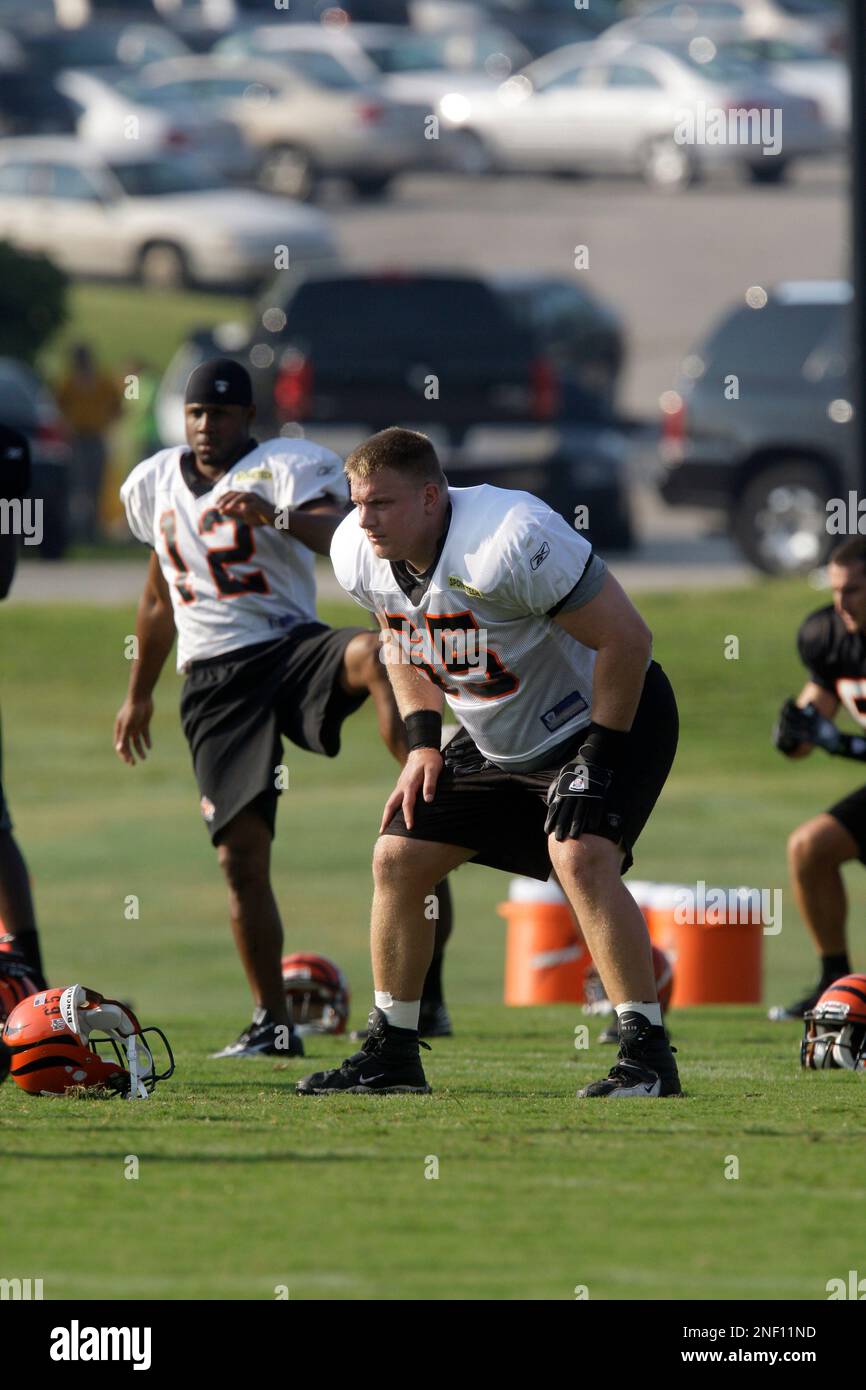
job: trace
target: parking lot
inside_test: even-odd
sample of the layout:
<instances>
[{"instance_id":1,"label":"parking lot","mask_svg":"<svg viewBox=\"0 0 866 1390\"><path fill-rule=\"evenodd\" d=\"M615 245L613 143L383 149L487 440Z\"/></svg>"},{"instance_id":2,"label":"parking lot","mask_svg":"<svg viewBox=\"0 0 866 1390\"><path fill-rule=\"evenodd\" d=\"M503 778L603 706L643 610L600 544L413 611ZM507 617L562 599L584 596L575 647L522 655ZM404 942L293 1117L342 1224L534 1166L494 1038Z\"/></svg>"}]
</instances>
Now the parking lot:
<instances>
[{"instance_id":1,"label":"parking lot","mask_svg":"<svg viewBox=\"0 0 866 1390\"><path fill-rule=\"evenodd\" d=\"M719 178L679 195L660 194L631 181L603 178L579 180L529 176L474 180L453 176L404 176L387 200L365 204L345 196L337 184L324 189L322 203L333 220L343 256L359 266L469 267L484 270L535 268L566 277L585 275L592 290L619 311L627 331L627 357L621 396L622 412L645 427L636 431L630 455L633 502L640 544L637 554L619 567L635 586L663 587L669 574L672 581L741 583L751 571L719 531L718 517L690 508L668 508L658 497L652 481L659 395L673 383L679 362L716 315L743 297L748 286L843 275L848 253L846 170L840 160L802 166L787 187L762 189ZM16 593L17 601L40 600L74 590L83 599L101 587L88 566L77 565L64 575L54 567L23 566ZM588 269L574 269L575 246L588 247ZM129 566L118 564L116 578L122 585Z\"/></svg>"},{"instance_id":2,"label":"parking lot","mask_svg":"<svg viewBox=\"0 0 866 1390\"><path fill-rule=\"evenodd\" d=\"M626 412L641 418L655 418L659 394L670 386L679 362L716 314L742 298L749 285L846 275L848 254L847 171L840 160L802 165L787 187L763 189L720 177L678 196L655 192L633 181L610 179L498 178L473 181L455 177L405 177L389 200L375 205L331 202L344 257L361 264L468 266L484 270L529 267L567 276L585 274L592 289L621 313L627 329L629 350L621 400ZM574 247L588 247L589 269L574 270Z\"/></svg>"}]
</instances>

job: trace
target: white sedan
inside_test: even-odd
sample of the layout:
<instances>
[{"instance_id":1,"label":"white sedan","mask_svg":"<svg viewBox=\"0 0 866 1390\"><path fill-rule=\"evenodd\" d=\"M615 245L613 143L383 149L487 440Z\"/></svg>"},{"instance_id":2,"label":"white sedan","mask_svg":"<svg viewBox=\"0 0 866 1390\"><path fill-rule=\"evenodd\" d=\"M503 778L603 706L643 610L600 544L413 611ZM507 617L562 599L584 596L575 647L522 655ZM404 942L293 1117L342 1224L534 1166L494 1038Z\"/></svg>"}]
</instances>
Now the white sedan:
<instances>
[{"instance_id":1,"label":"white sedan","mask_svg":"<svg viewBox=\"0 0 866 1390\"><path fill-rule=\"evenodd\" d=\"M569 46L543 57L500 86L494 96L442 101L440 114L460 136L462 167L468 172L496 171L641 173L650 184L671 189L685 187L706 170L724 164L737 166L758 182L780 182L794 159L836 148L839 137L822 121L816 102L786 93L766 81L752 65L725 62L708 39L705 48L684 45L682 50L601 40Z\"/></svg>"},{"instance_id":2,"label":"white sedan","mask_svg":"<svg viewBox=\"0 0 866 1390\"><path fill-rule=\"evenodd\" d=\"M71 69L58 73L55 85L78 109L77 133L82 140L111 154L126 153L132 148L152 156L183 154L205 162L228 182L250 181L254 171L254 156L236 123L212 112L202 116L189 102L160 100L138 77L123 70L91 71Z\"/></svg>"},{"instance_id":3,"label":"white sedan","mask_svg":"<svg viewBox=\"0 0 866 1390\"><path fill-rule=\"evenodd\" d=\"M0 140L0 238L44 254L74 275L137 279L156 288L176 288L186 284L233 287L260 283L280 269L301 267L336 257L337 247L327 216L293 201L250 190L239 191L212 184L191 162L127 154L112 159L73 137Z\"/></svg>"}]
</instances>

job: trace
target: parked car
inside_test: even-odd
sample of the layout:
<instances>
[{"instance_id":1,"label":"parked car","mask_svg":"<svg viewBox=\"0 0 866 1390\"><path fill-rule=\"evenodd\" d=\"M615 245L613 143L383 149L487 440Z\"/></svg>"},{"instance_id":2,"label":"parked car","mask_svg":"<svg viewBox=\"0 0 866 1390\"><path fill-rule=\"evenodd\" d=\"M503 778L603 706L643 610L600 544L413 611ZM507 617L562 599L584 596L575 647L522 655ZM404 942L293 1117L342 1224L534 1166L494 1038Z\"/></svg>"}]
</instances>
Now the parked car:
<instances>
[{"instance_id":1,"label":"parked car","mask_svg":"<svg viewBox=\"0 0 866 1390\"><path fill-rule=\"evenodd\" d=\"M68 3L81 5L93 14L124 17L128 9L135 8L143 17L148 9L180 36L193 52L207 53L219 39L244 26L274 18L275 0L134 0L128 7L124 0L53 0L58 4ZM413 0L341 0L340 8L354 21L382 20L390 23L409 24ZM320 22L323 12L330 7L328 0L290 0L288 7L281 9L279 16L282 23ZM432 0L437 7L447 7L447 0ZM47 5L51 0L37 0L40 5ZM1 5L14 0L0 0Z\"/></svg>"},{"instance_id":2,"label":"parked car","mask_svg":"<svg viewBox=\"0 0 866 1390\"><path fill-rule=\"evenodd\" d=\"M431 163L430 142L424 139L424 115L379 95L348 74L338 86L318 83L287 66L251 59L219 64L207 57L193 57L150 66L137 75L156 100L183 101L199 111L205 121L220 112L238 126L254 154L256 175L262 189L302 199L312 197L321 178L337 176L348 180L360 196L377 196L384 193L392 179L407 169Z\"/></svg>"},{"instance_id":3,"label":"parked car","mask_svg":"<svg viewBox=\"0 0 866 1390\"><path fill-rule=\"evenodd\" d=\"M725 516L734 539L753 564L770 574L806 570L823 563L836 540L827 530L827 500L863 488L854 453L848 340L851 288L843 282L793 282L781 284L767 296L752 292L753 307L744 303L729 311L685 359L675 389L664 393L659 468L660 493L669 504L707 507Z\"/></svg>"},{"instance_id":4,"label":"parked car","mask_svg":"<svg viewBox=\"0 0 866 1390\"><path fill-rule=\"evenodd\" d=\"M304 431L343 455L371 433L395 423L420 429L433 439L453 483L487 482L532 490L573 521L577 504L588 506L592 541L611 548L627 548L632 538L625 478L625 440L607 411L597 401L592 409L569 371L559 371L544 341L513 311L509 292L476 275L439 272L374 272L337 270L311 274L288 285L281 279L260 298L252 335L238 328L194 335L176 354L162 382L157 403L157 424L166 443L183 439L183 392L188 373L207 356L227 351L247 365L253 376L259 437Z\"/></svg>"},{"instance_id":5,"label":"parked car","mask_svg":"<svg viewBox=\"0 0 866 1390\"><path fill-rule=\"evenodd\" d=\"M188 283L228 287L258 284L274 273L276 248L286 246L290 265L298 266L336 256L336 244L329 221L322 213L285 199L247 189L241 198L185 161L134 155L108 157L72 137L0 141L0 235L27 249L48 252L58 265L74 274L139 280L156 288L174 288Z\"/></svg>"},{"instance_id":6,"label":"parked car","mask_svg":"<svg viewBox=\"0 0 866 1390\"><path fill-rule=\"evenodd\" d=\"M461 111L441 103L443 118L461 134L461 164L469 172L508 170L571 172L599 171L641 174L651 185L670 190L683 189L707 171L727 165L738 168L759 182L780 182L787 176L793 160L833 149L839 141L822 121L815 102L788 94L762 79L750 64L726 61L717 55L699 62L686 47L617 44L602 38L598 43L573 45L541 59L501 85L495 95L474 97ZM709 111L736 116L738 111L758 111L744 135L737 123L721 142L704 138L699 125ZM765 132L762 111L770 118Z\"/></svg>"},{"instance_id":7,"label":"parked car","mask_svg":"<svg viewBox=\"0 0 866 1390\"><path fill-rule=\"evenodd\" d=\"M645 42L675 40L688 41L696 35L708 34L714 37L735 41L745 38L773 38L806 45L819 50L837 48L844 42L845 26L844 5L838 0L687 0L665 0L641 10L638 14L612 25L606 32L606 37Z\"/></svg>"},{"instance_id":8,"label":"parked car","mask_svg":"<svg viewBox=\"0 0 866 1390\"><path fill-rule=\"evenodd\" d=\"M26 135L73 134L77 131L78 107L59 89L55 80L24 65L7 70L0 70L0 138Z\"/></svg>"},{"instance_id":9,"label":"parked car","mask_svg":"<svg viewBox=\"0 0 866 1390\"><path fill-rule=\"evenodd\" d=\"M768 38L744 40L738 43L720 45L718 50L725 59L731 58L753 63L765 78L784 91L812 99L816 104L822 119L831 130L843 136L850 130L850 75L847 63L834 54L784 40Z\"/></svg>"},{"instance_id":10,"label":"parked car","mask_svg":"<svg viewBox=\"0 0 866 1390\"><path fill-rule=\"evenodd\" d=\"M73 28L19 29L15 34L28 62L45 73L52 73L71 68L92 69L121 66L136 67L160 59L181 56L189 51L181 39L161 24L114 21L104 21Z\"/></svg>"},{"instance_id":11,"label":"parked car","mask_svg":"<svg viewBox=\"0 0 866 1390\"><path fill-rule=\"evenodd\" d=\"M513 71L522 68L530 59L530 53L506 31L490 29L422 34L403 26L380 24L352 24L350 35L374 66L383 91L395 100L425 104L431 112L443 97L450 93L492 92Z\"/></svg>"},{"instance_id":12,"label":"parked car","mask_svg":"<svg viewBox=\"0 0 866 1390\"><path fill-rule=\"evenodd\" d=\"M94 72L74 69L57 74L57 85L78 110L77 133L89 145L115 154L129 150L129 130L134 128L136 152L151 155L184 155L204 164L229 184L252 180L255 166L254 156L236 123L213 109L203 112L190 100L153 90L143 82L138 72L131 75L124 69L100 69Z\"/></svg>"},{"instance_id":13,"label":"parked car","mask_svg":"<svg viewBox=\"0 0 866 1390\"><path fill-rule=\"evenodd\" d=\"M30 444L32 466L31 499L42 501L42 540L37 552L45 559L61 558L68 544L69 472L72 456L68 435L56 404L36 373L26 364L15 359L0 357L0 421L22 432Z\"/></svg>"},{"instance_id":14,"label":"parked car","mask_svg":"<svg viewBox=\"0 0 866 1390\"><path fill-rule=\"evenodd\" d=\"M625 360L625 342L624 327L618 315L584 288L571 281L537 272L498 271L491 274L490 283L503 297L513 315L535 336L564 382L573 390L578 412L588 418L612 418L616 412L618 387Z\"/></svg>"},{"instance_id":15,"label":"parked car","mask_svg":"<svg viewBox=\"0 0 866 1390\"><path fill-rule=\"evenodd\" d=\"M617 0L591 0L587 5L579 7L571 0L480 0L481 24L490 23L507 30L535 57L540 57L566 45L595 39L619 18Z\"/></svg>"},{"instance_id":16,"label":"parked car","mask_svg":"<svg viewBox=\"0 0 866 1390\"><path fill-rule=\"evenodd\" d=\"M334 29L319 23L283 23L272 19L270 23L258 23L238 28L219 41L212 50L214 57L221 61L253 58L289 64L316 83L338 86L345 80L350 86L360 84L373 88L378 82L378 70L352 36L351 29Z\"/></svg>"}]
</instances>

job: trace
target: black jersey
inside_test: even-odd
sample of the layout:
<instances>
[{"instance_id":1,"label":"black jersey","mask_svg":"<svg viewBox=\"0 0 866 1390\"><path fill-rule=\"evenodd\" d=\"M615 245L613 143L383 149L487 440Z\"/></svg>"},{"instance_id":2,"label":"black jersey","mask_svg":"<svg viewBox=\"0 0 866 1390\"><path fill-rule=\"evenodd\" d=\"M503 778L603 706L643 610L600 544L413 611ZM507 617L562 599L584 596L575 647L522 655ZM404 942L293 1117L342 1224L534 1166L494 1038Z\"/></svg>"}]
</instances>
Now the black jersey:
<instances>
[{"instance_id":1,"label":"black jersey","mask_svg":"<svg viewBox=\"0 0 866 1390\"><path fill-rule=\"evenodd\" d=\"M866 634L860 631L849 632L831 604L807 616L801 626L797 638L799 655L814 682L837 697L859 725L866 727Z\"/></svg>"}]
</instances>

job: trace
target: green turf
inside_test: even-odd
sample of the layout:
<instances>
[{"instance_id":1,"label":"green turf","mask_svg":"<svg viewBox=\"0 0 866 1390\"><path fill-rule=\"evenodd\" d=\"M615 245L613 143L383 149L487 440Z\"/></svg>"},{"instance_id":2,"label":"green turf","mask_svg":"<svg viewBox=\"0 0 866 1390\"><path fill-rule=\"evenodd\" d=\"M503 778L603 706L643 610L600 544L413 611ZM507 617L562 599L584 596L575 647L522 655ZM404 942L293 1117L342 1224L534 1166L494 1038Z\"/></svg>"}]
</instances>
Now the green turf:
<instances>
[{"instance_id":1,"label":"green turf","mask_svg":"<svg viewBox=\"0 0 866 1390\"><path fill-rule=\"evenodd\" d=\"M191 330L230 321L246 322L249 314L249 302L240 297L194 291L162 293L133 285L79 282L70 287L68 298L69 317L61 332L54 335L39 355L39 368L53 379L64 370L66 349L73 343L83 341L89 344L103 364L118 371L131 359L143 360L161 375L175 350ZM133 339L130 328L132 323L135 330Z\"/></svg>"},{"instance_id":2,"label":"green turf","mask_svg":"<svg viewBox=\"0 0 866 1390\"><path fill-rule=\"evenodd\" d=\"M687 1098L632 1107L574 1103L575 1086L607 1070L610 1050L574 1051L574 1008L506 1009L502 1004L504 928L495 908L507 891L507 877L468 865L455 876L457 923L446 973L457 1034L427 1057L432 1097L302 1099L291 1092L303 1063L209 1063L204 1054L239 1030L248 1001L228 933L223 896L177 721L178 680L169 674L159 688L152 760L131 770L111 750L111 723L125 686L124 636L133 628L132 610L12 607L0 615L0 675L7 787L33 876L51 976L58 982L81 981L132 1000L146 1020L163 1024L176 1046L179 1074L146 1103L27 1099L9 1083L0 1094L0 1173L4 1215L0 1277L43 1277L46 1297L273 1298L283 1284L294 1298L571 1298L580 1284L595 1298L824 1298L826 1281L859 1266L866 1234L860 1160L866 1129L859 1075L801 1073L796 1062L798 1027L768 1025L760 1008L683 1011L671 1017ZM765 940L767 999L780 999L807 981L812 969L803 929L787 889L784 848L787 831L857 783L857 769L826 757L789 765L768 746L774 710L802 681L792 641L802 613L825 600L800 584L765 585L730 594L643 598L659 657L675 683L682 715L681 752L662 802L639 845L635 876L785 889L783 932ZM353 984L355 1022L367 1012L370 987L366 940L370 854L378 813L394 777L366 711L348 724L342 755L332 763L289 750L290 786L279 811L275 879L291 947L321 950L343 964ZM849 871L855 964L860 963L865 878L857 865ZM340 1061L346 1044L324 1039L309 1048L312 1066ZM328 621L357 622L357 609L324 608ZM124 902L139 897L139 920L125 920ZM725 640L739 638L739 660L725 660ZM123 1176L129 1155L139 1157L139 1178ZM439 1160L439 1179L424 1178L430 1156ZM725 1179L730 1156L739 1160L739 1179Z\"/></svg>"}]
</instances>

